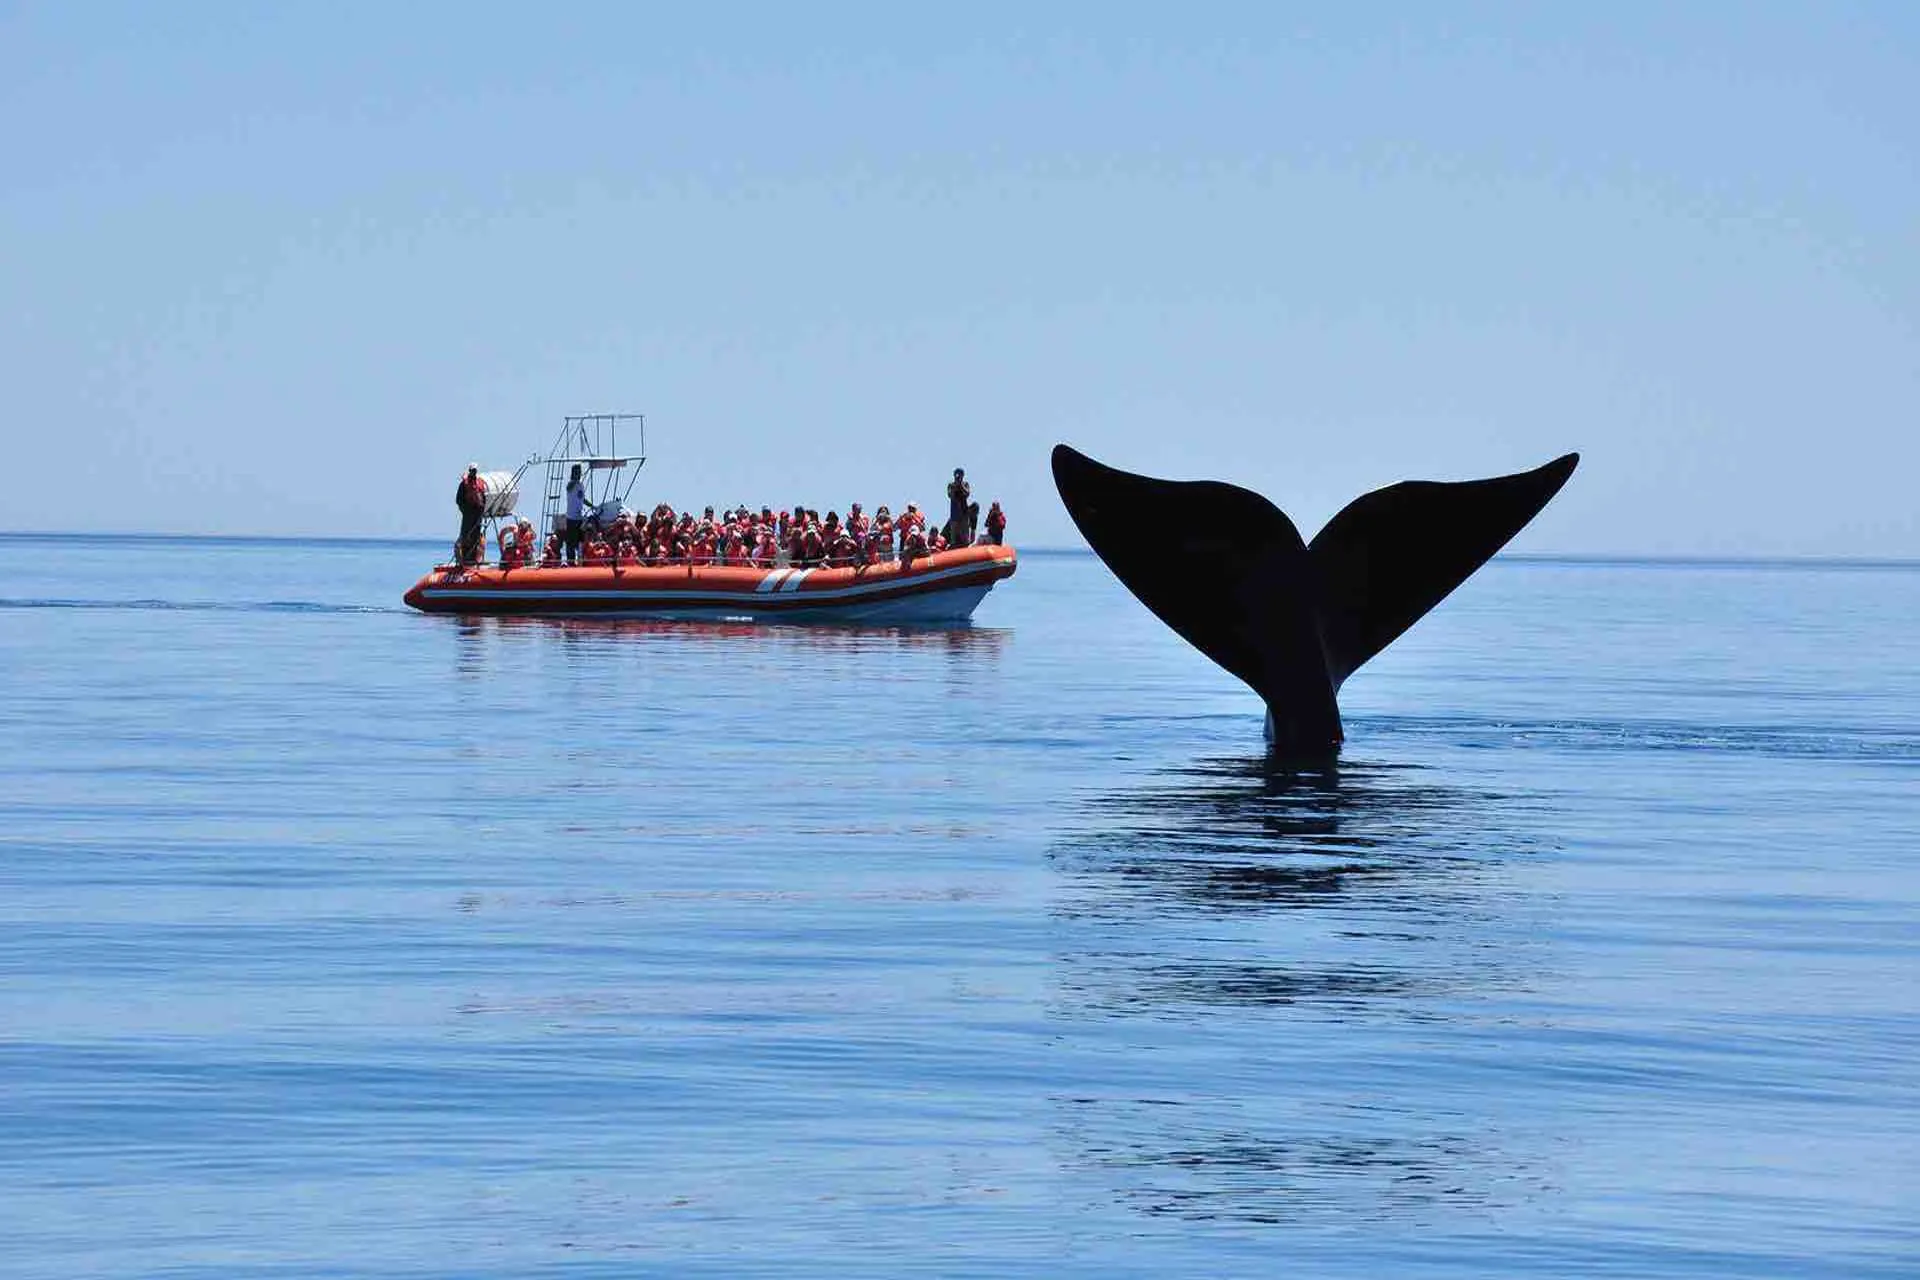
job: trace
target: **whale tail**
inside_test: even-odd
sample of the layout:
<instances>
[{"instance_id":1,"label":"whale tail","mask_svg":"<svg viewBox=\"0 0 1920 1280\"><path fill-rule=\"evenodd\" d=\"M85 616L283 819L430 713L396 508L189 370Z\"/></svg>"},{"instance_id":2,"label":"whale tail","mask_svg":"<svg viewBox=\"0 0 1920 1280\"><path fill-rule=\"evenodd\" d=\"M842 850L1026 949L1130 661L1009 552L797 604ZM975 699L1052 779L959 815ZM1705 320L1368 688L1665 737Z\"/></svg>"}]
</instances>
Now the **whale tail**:
<instances>
[{"instance_id":1,"label":"whale tail","mask_svg":"<svg viewBox=\"0 0 1920 1280\"><path fill-rule=\"evenodd\" d=\"M1346 678L1448 595L1527 524L1563 486L1579 460L1571 453L1526 473L1466 482L1404 482L1366 494L1348 505L1308 544L1284 513L1257 493L1223 482L1165 480L1114 470L1061 443L1051 454L1054 480L1069 513L1098 556L1155 615L1211 659L1259 693L1268 707L1268 734L1278 752L1321 755L1336 749L1342 737L1336 694Z\"/></svg>"}]
</instances>

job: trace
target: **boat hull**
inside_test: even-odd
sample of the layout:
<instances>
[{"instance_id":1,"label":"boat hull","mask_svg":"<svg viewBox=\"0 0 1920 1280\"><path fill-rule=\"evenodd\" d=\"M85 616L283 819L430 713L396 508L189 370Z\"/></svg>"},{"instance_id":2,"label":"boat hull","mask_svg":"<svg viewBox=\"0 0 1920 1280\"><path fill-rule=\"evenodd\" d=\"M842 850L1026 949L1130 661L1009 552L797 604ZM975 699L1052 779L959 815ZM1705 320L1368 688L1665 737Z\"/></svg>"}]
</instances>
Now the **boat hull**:
<instances>
[{"instance_id":1,"label":"boat hull","mask_svg":"<svg viewBox=\"0 0 1920 1280\"><path fill-rule=\"evenodd\" d=\"M974 546L919 558L908 568L894 561L860 568L765 569L742 566L696 566L440 567L423 576L403 597L409 606L430 613L467 615L763 620L800 623L829 622L867 625L940 625L966 621L995 583L1014 574L1018 558L1010 546Z\"/></svg>"}]
</instances>

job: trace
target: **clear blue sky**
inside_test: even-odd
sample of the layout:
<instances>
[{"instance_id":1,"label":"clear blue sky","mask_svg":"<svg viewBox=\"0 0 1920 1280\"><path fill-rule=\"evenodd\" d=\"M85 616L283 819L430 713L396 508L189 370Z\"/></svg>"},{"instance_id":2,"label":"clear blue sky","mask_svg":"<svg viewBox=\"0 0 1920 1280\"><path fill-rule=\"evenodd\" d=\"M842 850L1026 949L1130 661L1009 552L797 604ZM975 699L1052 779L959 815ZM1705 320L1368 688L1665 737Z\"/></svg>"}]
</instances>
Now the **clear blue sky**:
<instances>
[{"instance_id":1,"label":"clear blue sky","mask_svg":"<svg viewBox=\"0 0 1920 1280\"><path fill-rule=\"evenodd\" d=\"M1272 496L1309 532L1358 492L1398 479L1493 475L1580 448L1584 468L1518 545L1532 551L1920 556L1920 5L748 5L184 4L7 6L0 10L0 404L11 480L0 528L448 535L455 471L469 459L507 466L547 445L565 412L646 410L654 460L637 496L679 504L933 500L953 464L1010 507L1016 543L1075 544L1045 467L1056 439L1138 471L1235 479Z\"/></svg>"}]
</instances>

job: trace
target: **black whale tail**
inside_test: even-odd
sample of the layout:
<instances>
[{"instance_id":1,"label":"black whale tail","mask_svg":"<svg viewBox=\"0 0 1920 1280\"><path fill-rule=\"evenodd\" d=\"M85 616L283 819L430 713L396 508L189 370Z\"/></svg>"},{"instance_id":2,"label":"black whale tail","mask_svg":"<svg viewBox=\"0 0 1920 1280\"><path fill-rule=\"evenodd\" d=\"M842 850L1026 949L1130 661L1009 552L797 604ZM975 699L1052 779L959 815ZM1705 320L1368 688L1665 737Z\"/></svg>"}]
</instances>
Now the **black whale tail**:
<instances>
[{"instance_id":1,"label":"black whale tail","mask_svg":"<svg viewBox=\"0 0 1920 1280\"><path fill-rule=\"evenodd\" d=\"M1051 454L1054 477L1063 502L1089 544L1128 589L1172 629L1263 697L1274 750L1289 755L1325 755L1343 739L1336 695L1346 678L1454 590L1528 523L1564 485L1579 460L1571 453L1528 472L1466 483L1404 482L1367 494L1346 506L1308 545L1285 514L1259 494L1223 482L1172 482L1109 468L1062 443Z\"/></svg>"}]
</instances>

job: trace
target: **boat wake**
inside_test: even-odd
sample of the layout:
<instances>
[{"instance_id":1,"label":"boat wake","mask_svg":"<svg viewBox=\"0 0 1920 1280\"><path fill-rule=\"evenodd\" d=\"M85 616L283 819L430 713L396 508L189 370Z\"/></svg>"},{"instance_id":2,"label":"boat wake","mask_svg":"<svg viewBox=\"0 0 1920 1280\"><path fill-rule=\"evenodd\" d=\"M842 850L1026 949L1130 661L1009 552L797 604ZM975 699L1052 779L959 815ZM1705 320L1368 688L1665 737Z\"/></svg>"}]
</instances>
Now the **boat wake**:
<instances>
[{"instance_id":1,"label":"boat wake","mask_svg":"<svg viewBox=\"0 0 1920 1280\"><path fill-rule=\"evenodd\" d=\"M0 598L0 609L35 610L78 610L219 613L369 614L399 614L406 610L387 606L337 604L307 601L240 601L168 600L148 598L121 600L58 598Z\"/></svg>"}]
</instances>

